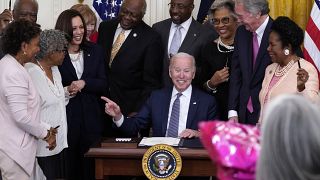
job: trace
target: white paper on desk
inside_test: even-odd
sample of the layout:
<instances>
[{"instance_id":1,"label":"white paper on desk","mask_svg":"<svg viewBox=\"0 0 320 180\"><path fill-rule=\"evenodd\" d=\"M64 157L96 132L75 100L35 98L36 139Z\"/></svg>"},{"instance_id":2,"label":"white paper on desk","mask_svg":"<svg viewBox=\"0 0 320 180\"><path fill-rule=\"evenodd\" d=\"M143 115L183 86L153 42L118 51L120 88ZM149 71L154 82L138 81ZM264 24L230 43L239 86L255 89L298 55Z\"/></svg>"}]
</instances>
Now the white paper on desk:
<instances>
[{"instance_id":1,"label":"white paper on desk","mask_svg":"<svg viewBox=\"0 0 320 180\"><path fill-rule=\"evenodd\" d=\"M172 146L178 146L180 141L180 138L166 137L148 137L150 138L144 137L140 142L138 146L152 146L158 144L166 144Z\"/></svg>"}]
</instances>

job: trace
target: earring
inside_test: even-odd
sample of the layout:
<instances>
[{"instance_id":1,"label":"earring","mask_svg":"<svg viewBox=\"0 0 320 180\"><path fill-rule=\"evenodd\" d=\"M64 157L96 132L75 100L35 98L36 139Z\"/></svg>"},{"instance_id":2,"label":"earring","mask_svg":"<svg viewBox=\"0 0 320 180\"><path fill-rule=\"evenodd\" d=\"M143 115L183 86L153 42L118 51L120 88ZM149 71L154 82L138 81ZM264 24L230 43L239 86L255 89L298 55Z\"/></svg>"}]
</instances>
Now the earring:
<instances>
[{"instance_id":1,"label":"earring","mask_svg":"<svg viewBox=\"0 0 320 180\"><path fill-rule=\"evenodd\" d=\"M288 56L290 52L289 49L285 49L284 52L285 55Z\"/></svg>"},{"instance_id":2,"label":"earring","mask_svg":"<svg viewBox=\"0 0 320 180\"><path fill-rule=\"evenodd\" d=\"M23 55L26 55L26 52L24 50Z\"/></svg>"}]
</instances>

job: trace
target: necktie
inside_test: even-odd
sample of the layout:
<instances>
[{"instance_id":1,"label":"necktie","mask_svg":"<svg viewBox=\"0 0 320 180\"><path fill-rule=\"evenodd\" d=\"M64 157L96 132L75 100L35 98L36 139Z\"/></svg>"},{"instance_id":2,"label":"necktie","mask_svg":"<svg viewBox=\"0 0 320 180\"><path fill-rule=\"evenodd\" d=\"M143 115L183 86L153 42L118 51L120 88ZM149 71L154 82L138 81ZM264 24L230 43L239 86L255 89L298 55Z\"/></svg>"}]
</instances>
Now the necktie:
<instances>
[{"instance_id":1,"label":"necktie","mask_svg":"<svg viewBox=\"0 0 320 180\"><path fill-rule=\"evenodd\" d=\"M177 54L177 53L179 49L181 44L181 40L182 36L181 31L182 26L178 25L176 26L176 30L172 39L169 51L169 55L172 55L170 56Z\"/></svg>"},{"instance_id":2,"label":"necktie","mask_svg":"<svg viewBox=\"0 0 320 180\"><path fill-rule=\"evenodd\" d=\"M258 40L257 33L253 32L253 39L252 44L253 50L253 54L252 58L253 56L252 62L253 60L253 70L254 68L254 67L256 60L259 49L259 45Z\"/></svg>"},{"instance_id":3,"label":"necktie","mask_svg":"<svg viewBox=\"0 0 320 180\"><path fill-rule=\"evenodd\" d=\"M112 47L111 56L109 63L109 66L110 68L113 61L114 58L118 52L122 45L125 40L125 32L123 29L118 36Z\"/></svg>"},{"instance_id":4,"label":"necktie","mask_svg":"<svg viewBox=\"0 0 320 180\"><path fill-rule=\"evenodd\" d=\"M179 99L182 94L183 93L177 93L177 96L173 104L171 113L170 120L167 133L167 137L178 137L179 118L180 110L180 99Z\"/></svg>"},{"instance_id":5,"label":"necktie","mask_svg":"<svg viewBox=\"0 0 320 180\"><path fill-rule=\"evenodd\" d=\"M257 34L256 32L253 32L252 46L253 48L253 54L252 58L253 56L252 63L253 71L255 66L257 56L259 49L259 45L258 41ZM253 108L252 99L250 95L247 105L247 108L250 113L254 112L253 111Z\"/></svg>"}]
</instances>

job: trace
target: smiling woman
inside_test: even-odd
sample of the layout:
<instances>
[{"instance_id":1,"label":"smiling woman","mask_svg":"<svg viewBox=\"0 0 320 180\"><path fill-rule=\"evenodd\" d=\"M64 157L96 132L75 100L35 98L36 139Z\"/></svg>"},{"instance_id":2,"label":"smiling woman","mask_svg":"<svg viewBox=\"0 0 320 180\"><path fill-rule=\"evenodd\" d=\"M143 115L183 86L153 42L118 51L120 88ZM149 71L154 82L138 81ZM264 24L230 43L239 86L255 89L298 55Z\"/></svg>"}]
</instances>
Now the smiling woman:
<instances>
[{"instance_id":1,"label":"smiling woman","mask_svg":"<svg viewBox=\"0 0 320 180\"><path fill-rule=\"evenodd\" d=\"M234 48L233 45L235 33L238 26L237 19L234 10L234 2L231 0L215 0L210 9L210 14L209 18L211 23L219 35L218 39L214 41L207 44L202 52L202 56L203 62L201 78L204 90L215 97L217 101L219 106L220 116L221 120L227 120L227 109L229 82L228 82L230 71L231 64L231 60L233 53Z\"/></svg>"},{"instance_id":2,"label":"smiling woman","mask_svg":"<svg viewBox=\"0 0 320 180\"><path fill-rule=\"evenodd\" d=\"M261 122L265 107L277 96L285 94L293 94L297 93L302 95L312 101L316 101L319 93L319 82L317 72L313 65L304 59L298 57L296 53L303 41L303 37L304 35L302 29L297 24L287 17L280 16L273 22L269 39L269 45L267 49L273 63L266 68L261 90L259 96L261 107L261 113L259 123Z\"/></svg>"},{"instance_id":3,"label":"smiling woman","mask_svg":"<svg viewBox=\"0 0 320 180\"><path fill-rule=\"evenodd\" d=\"M71 97L67 106L68 136L68 141L69 147L67 151L68 153L69 177L66 179L92 179L94 176L94 172L90 170L94 167L94 162L84 158L84 153L86 153L91 145L99 139L102 135L103 126L102 109L99 103L101 95L105 95L108 88L105 66L106 66L103 52L101 48L94 44L86 40L86 25L84 19L78 11L71 9L69 9L62 12L59 16L56 25L56 29L63 31L68 35L69 39L68 48L63 63L58 67L61 74L63 86L67 86Z\"/></svg>"}]
</instances>

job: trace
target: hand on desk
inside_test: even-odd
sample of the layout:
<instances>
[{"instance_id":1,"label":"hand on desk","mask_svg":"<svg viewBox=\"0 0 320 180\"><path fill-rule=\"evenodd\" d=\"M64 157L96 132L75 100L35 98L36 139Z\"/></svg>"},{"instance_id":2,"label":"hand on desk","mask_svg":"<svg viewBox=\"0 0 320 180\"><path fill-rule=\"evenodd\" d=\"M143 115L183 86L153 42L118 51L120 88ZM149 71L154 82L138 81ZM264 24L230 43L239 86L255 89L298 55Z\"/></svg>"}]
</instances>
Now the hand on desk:
<instances>
[{"instance_id":1,"label":"hand on desk","mask_svg":"<svg viewBox=\"0 0 320 180\"><path fill-rule=\"evenodd\" d=\"M117 121L121 119L122 115L120 107L114 102L107 98L102 96L101 99L105 101L106 102L105 105L105 113L106 113L114 118L115 121Z\"/></svg>"},{"instance_id":2,"label":"hand on desk","mask_svg":"<svg viewBox=\"0 0 320 180\"><path fill-rule=\"evenodd\" d=\"M179 137L184 138L191 138L198 137L200 136L200 132L196 130L188 129L186 129L182 131L179 135Z\"/></svg>"}]
</instances>

